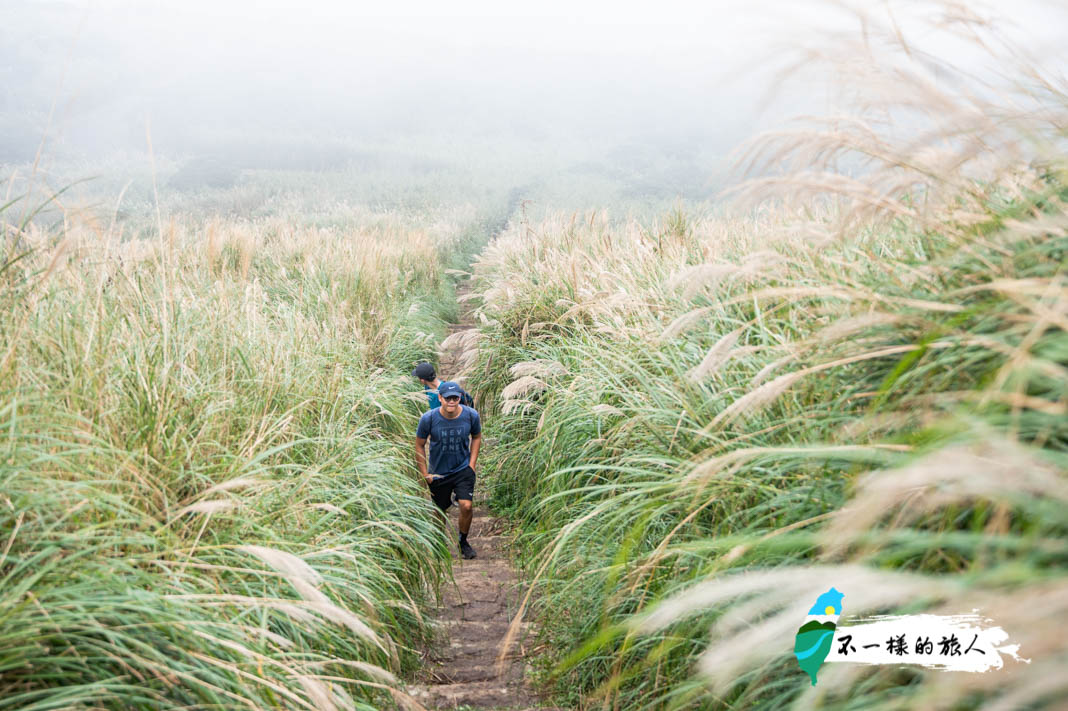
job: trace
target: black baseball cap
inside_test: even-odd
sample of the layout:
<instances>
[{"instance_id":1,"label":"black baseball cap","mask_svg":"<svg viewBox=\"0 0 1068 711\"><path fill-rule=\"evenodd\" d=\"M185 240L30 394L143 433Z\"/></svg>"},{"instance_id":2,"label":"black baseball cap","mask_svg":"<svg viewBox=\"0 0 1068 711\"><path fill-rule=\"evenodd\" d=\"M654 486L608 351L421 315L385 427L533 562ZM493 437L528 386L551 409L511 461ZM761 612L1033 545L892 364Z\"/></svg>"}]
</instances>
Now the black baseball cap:
<instances>
[{"instance_id":1,"label":"black baseball cap","mask_svg":"<svg viewBox=\"0 0 1068 711\"><path fill-rule=\"evenodd\" d=\"M428 362L425 361L418 363L411 373L413 377L419 378L425 380L433 380L436 374L434 366Z\"/></svg>"}]
</instances>

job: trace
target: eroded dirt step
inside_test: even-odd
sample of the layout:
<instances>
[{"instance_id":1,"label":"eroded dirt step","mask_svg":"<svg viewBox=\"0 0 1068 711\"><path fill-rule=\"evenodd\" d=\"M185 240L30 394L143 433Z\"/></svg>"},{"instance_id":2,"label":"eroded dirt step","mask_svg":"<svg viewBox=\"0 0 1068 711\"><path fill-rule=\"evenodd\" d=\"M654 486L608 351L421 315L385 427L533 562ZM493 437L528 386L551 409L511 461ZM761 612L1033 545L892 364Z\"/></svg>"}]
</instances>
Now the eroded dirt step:
<instances>
[{"instance_id":1,"label":"eroded dirt step","mask_svg":"<svg viewBox=\"0 0 1068 711\"><path fill-rule=\"evenodd\" d=\"M529 709L546 709L527 682L527 665L518 646L504 659L503 669L496 666L500 649L520 600L522 591L507 558L500 523L477 509L468 539L479 553L475 560L453 559L455 585L449 585L442 590L443 604L430 611L441 633L440 641L426 652L418 683L408 688L409 693L427 709L441 711L460 708L502 711L523 711ZM453 508L449 531L456 531L456 512Z\"/></svg>"},{"instance_id":2,"label":"eroded dirt step","mask_svg":"<svg viewBox=\"0 0 1068 711\"><path fill-rule=\"evenodd\" d=\"M522 692L513 685L502 684L497 681L479 681L435 686L421 693L412 694L415 698L429 709L436 709L440 710L462 708L493 709L501 711L525 711L529 709L545 709L534 704L525 706L516 704L517 692Z\"/></svg>"}]
</instances>

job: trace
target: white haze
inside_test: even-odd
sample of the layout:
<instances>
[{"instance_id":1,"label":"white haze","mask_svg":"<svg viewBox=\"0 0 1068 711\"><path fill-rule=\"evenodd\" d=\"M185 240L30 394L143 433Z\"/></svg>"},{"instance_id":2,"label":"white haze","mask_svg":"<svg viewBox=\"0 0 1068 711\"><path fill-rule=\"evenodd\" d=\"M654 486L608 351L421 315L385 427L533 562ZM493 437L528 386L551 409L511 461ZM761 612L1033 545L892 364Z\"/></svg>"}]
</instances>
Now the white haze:
<instances>
[{"instance_id":1,"label":"white haze","mask_svg":"<svg viewBox=\"0 0 1068 711\"><path fill-rule=\"evenodd\" d=\"M410 2L374 4L360 2L72 0L5 0L0 28L0 166L31 162L45 136L45 155L60 160L98 161L114 155L144 155L149 131L156 154L177 159L209 155L242 167L337 167L357 153L379 146L450 146L454 154L481 153L489 144L522 146L526 160L565 154L586 145L605 167L639 149L690 160L697 193L708 186L696 178L756 129L778 124L790 113L828 110L830 99L817 73L800 73L778 90L776 102L761 108L781 46L818 39L823 32L857 26L856 20L829 2L547 2L518 4L497 2ZM1068 28L1061 4L1028 0L1011 6L1012 30L1037 55L1052 50ZM922 2L891 2L904 23L935 6ZM968 50L937 39L939 49L973 62Z\"/></svg>"}]
</instances>

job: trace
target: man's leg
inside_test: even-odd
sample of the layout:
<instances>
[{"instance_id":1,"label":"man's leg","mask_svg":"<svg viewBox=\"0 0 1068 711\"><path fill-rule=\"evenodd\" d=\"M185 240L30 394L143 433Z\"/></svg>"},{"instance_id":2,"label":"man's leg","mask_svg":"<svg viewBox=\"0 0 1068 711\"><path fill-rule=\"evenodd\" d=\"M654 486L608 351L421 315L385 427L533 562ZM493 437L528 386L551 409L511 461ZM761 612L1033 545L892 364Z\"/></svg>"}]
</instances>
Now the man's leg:
<instances>
[{"instance_id":1,"label":"man's leg","mask_svg":"<svg viewBox=\"0 0 1068 711\"><path fill-rule=\"evenodd\" d=\"M457 483L456 490L457 504L459 508L458 526L459 530L459 546L462 556L466 559L472 559L476 557L476 553L467 540L473 516L473 507L472 503L475 474L469 467Z\"/></svg>"},{"instance_id":2,"label":"man's leg","mask_svg":"<svg viewBox=\"0 0 1068 711\"><path fill-rule=\"evenodd\" d=\"M461 534L466 537L469 532L471 523L473 516L473 508L472 501L467 499L458 499L459 510L458 527Z\"/></svg>"},{"instance_id":3,"label":"man's leg","mask_svg":"<svg viewBox=\"0 0 1068 711\"><path fill-rule=\"evenodd\" d=\"M452 488L447 486L443 486L437 480L429 486L432 500L442 513L445 514L452 503L451 494L452 496Z\"/></svg>"},{"instance_id":4,"label":"man's leg","mask_svg":"<svg viewBox=\"0 0 1068 711\"><path fill-rule=\"evenodd\" d=\"M459 499L457 503L459 507L459 517L458 526L460 534L459 537L459 548L462 556L466 559L472 559L476 557L476 552L467 539L473 515L471 499Z\"/></svg>"}]
</instances>

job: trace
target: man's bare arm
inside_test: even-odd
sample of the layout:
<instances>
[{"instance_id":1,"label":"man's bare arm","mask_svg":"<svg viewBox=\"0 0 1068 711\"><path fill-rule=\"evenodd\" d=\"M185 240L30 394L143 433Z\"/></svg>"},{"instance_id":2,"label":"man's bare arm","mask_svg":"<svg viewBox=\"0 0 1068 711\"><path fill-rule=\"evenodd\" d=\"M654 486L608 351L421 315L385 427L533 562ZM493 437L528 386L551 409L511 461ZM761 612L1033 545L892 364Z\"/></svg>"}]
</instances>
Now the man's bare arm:
<instances>
[{"instance_id":1,"label":"man's bare arm","mask_svg":"<svg viewBox=\"0 0 1068 711\"><path fill-rule=\"evenodd\" d=\"M415 440L415 455L416 463L421 475L428 484L432 481L432 476L428 473L426 459L425 450L426 438L421 438L417 437Z\"/></svg>"},{"instance_id":2,"label":"man's bare arm","mask_svg":"<svg viewBox=\"0 0 1068 711\"><path fill-rule=\"evenodd\" d=\"M481 433L471 436L470 455L469 467L473 470L475 470L481 442Z\"/></svg>"}]
</instances>

